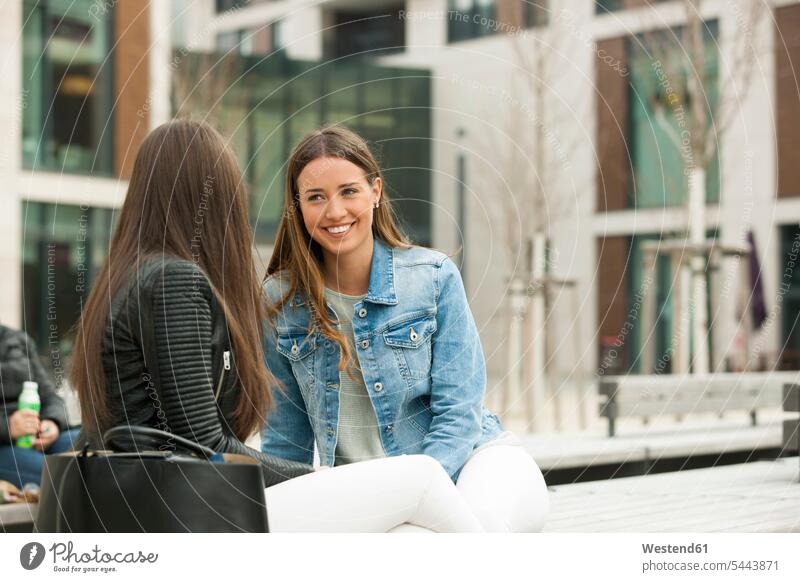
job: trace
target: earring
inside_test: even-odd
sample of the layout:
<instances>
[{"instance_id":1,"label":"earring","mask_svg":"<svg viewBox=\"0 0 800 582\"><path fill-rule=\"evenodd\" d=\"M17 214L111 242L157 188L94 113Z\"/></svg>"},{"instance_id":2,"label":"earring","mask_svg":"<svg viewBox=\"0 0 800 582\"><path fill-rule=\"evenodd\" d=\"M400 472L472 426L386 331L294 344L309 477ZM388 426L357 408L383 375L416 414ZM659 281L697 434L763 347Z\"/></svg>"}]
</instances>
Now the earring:
<instances>
[{"instance_id":1,"label":"earring","mask_svg":"<svg viewBox=\"0 0 800 582\"><path fill-rule=\"evenodd\" d=\"M376 201L374 205L375 206L373 207L377 209L379 206L379 201Z\"/></svg>"}]
</instances>

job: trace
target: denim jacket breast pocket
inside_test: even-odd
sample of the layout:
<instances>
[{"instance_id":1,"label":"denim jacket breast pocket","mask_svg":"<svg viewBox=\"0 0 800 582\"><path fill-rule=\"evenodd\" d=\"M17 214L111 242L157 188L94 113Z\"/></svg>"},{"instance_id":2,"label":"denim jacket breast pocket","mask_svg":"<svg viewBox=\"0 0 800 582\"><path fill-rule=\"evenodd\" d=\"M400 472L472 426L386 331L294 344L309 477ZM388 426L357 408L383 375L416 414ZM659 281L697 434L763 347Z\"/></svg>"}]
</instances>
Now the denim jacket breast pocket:
<instances>
[{"instance_id":1,"label":"denim jacket breast pocket","mask_svg":"<svg viewBox=\"0 0 800 582\"><path fill-rule=\"evenodd\" d=\"M383 333L384 342L394 355L401 375L412 388L420 382L417 381L429 379L431 373L431 346L432 336L437 328L436 320L434 313L425 313L398 323L389 325Z\"/></svg>"},{"instance_id":2,"label":"denim jacket breast pocket","mask_svg":"<svg viewBox=\"0 0 800 582\"><path fill-rule=\"evenodd\" d=\"M313 355L317 348L317 339L315 334L310 335L304 330L294 332L280 330L278 334L276 347L278 352L289 360L296 380L304 391L313 386L316 379L315 359Z\"/></svg>"}]
</instances>

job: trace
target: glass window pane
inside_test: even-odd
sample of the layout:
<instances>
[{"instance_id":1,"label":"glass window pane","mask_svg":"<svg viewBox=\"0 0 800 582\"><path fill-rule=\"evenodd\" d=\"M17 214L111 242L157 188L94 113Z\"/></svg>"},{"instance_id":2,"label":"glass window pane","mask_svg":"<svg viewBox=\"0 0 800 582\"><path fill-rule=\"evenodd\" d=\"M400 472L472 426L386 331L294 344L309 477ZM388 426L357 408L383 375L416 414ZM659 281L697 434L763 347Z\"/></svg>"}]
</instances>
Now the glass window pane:
<instances>
[{"instance_id":1,"label":"glass window pane","mask_svg":"<svg viewBox=\"0 0 800 582\"><path fill-rule=\"evenodd\" d=\"M629 114L630 150L634 169L633 190L630 195L630 205L641 208L669 207L687 203L688 185L685 171L703 163L692 154L688 140L691 118L685 58L682 42L683 29L678 28L671 31L654 32L629 39L628 46L630 71ZM710 21L705 36L705 82L708 120L712 124L718 100L717 80L718 74L718 53L714 39L717 29L717 21ZM719 198L719 161L714 157L706 169L706 202L716 202Z\"/></svg>"},{"instance_id":2,"label":"glass window pane","mask_svg":"<svg viewBox=\"0 0 800 582\"><path fill-rule=\"evenodd\" d=\"M641 370L643 344L646 339L643 335L643 306L645 292L655 293L654 329L646 347L653 355L652 361L655 368L661 373L670 373L673 350L671 344L673 325L673 307L672 292L676 285L669 256L661 253L657 259L653 282L651 286L645 285L646 268L644 263L645 255L642 249L644 243L660 240L666 241L675 238L671 233L662 234L638 235L631 238L630 266L627 283L629 303L627 313L639 313L640 317L628 319L632 326L631 332L628 336L626 349L629 371L639 373L653 373L653 370Z\"/></svg>"},{"instance_id":3,"label":"glass window pane","mask_svg":"<svg viewBox=\"0 0 800 582\"><path fill-rule=\"evenodd\" d=\"M23 254L22 309L24 329L35 339L40 354L49 356L50 367L62 367L61 371L53 370L57 376L62 374L72 347L73 328L79 317L81 307L88 297L93 279L106 257L111 229L111 211L107 209L94 209L89 207L25 202L21 208L23 224L22 241Z\"/></svg>"},{"instance_id":4,"label":"glass window pane","mask_svg":"<svg viewBox=\"0 0 800 582\"><path fill-rule=\"evenodd\" d=\"M112 84L110 53L114 10L97 11L93 0L52 0L46 3L25 0L23 35L23 84L25 112L23 116L23 162L26 168L53 170L74 173L93 173L108 175L112 170Z\"/></svg>"},{"instance_id":5,"label":"glass window pane","mask_svg":"<svg viewBox=\"0 0 800 582\"><path fill-rule=\"evenodd\" d=\"M486 36L494 34L495 30L492 25L496 18L496 8L494 0L449 0L448 7L448 41L453 42Z\"/></svg>"},{"instance_id":6,"label":"glass window pane","mask_svg":"<svg viewBox=\"0 0 800 582\"><path fill-rule=\"evenodd\" d=\"M361 94L360 79L357 68L351 65L333 63L325 66L326 96L324 106L326 122L337 123L345 123L352 127L360 122L354 119L359 109L359 99Z\"/></svg>"},{"instance_id":7,"label":"glass window pane","mask_svg":"<svg viewBox=\"0 0 800 582\"><path fill-rule=\"evenodd\" d=\"M284 153L287 149L284 144L283 116L281 110L263 107L255 111L252 119L256 137L256 151L254 155L254 166L256 170L253 181L252 198L253 218L263 228L275 232L283 209L283 193L285 166Z\"/></svg>"},{"instance_id":8,"label":"glass window pane","mask_svg":"<svg viewBox=\"0 0 800 582\"><path fill-rule=\"evenodd\" d=\"M306 134L318 128L321 123L321 76L320 69L313 63L308 64L295 62L291 69L292 77L288 85L288 118L290 143L295 144Z\"/></svg>"}]
</instances>

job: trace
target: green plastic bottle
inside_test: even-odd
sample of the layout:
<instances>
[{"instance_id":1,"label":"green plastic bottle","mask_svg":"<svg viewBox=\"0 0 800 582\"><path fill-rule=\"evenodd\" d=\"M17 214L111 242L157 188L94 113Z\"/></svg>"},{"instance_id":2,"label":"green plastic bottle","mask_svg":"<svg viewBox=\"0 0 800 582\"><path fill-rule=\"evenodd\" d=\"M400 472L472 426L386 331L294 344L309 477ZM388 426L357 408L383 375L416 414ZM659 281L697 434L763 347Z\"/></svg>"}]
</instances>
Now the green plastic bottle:
<instances>
[{"instance_id":1,"label":"green plastic bottle","mask_svg":"<svg viewBox=\"0 0 800 582\"><path fill-rule=\"evenodd\" d=\"M23 384L23 389L18 400L17 410L21 410L25 409L34 411L38 414L41 408L41 403L38 391L38 382L26 381ZM22 448L31 448L36 435L23 435L16 440L16 446Z\"/></svg>"}]
</instances>

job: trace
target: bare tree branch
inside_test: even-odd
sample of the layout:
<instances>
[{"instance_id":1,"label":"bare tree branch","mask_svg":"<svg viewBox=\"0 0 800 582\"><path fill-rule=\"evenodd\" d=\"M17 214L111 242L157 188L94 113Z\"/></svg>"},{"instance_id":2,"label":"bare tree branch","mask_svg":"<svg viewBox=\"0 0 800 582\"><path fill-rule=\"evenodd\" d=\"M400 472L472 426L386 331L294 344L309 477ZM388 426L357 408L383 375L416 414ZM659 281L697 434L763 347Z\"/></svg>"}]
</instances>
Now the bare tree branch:
<instances>
[{"instance_id":1,"label":"bare tree branch","mask_svg":"<svg viewBox=\"0 0 800 582\"><path fill-rule=\"evenodd\" d=\"M716 78L709 77L706 64L706 43L703 38L705 26L702 16L702 0L683 0L686 21L681 35L662 29L643 32L635 42L632 59L649 59L652 64L660 63L676 99L672 104L674 110L688 111L691 135L692 157L685 162L705 170L712 162L724 135L739 112L741 103L748 93L758 52L755 33L760 23L771 11L770 0L740 0L734 6L737 24L733 48L734 58L728 75L716 74L726 82L721 86ZM710 99L714 92L714 82L720 85L715 111L711 111ZM659 120L659 126L665 129L664 120Z\"/></svg>"}]
</instances>

